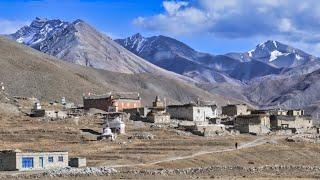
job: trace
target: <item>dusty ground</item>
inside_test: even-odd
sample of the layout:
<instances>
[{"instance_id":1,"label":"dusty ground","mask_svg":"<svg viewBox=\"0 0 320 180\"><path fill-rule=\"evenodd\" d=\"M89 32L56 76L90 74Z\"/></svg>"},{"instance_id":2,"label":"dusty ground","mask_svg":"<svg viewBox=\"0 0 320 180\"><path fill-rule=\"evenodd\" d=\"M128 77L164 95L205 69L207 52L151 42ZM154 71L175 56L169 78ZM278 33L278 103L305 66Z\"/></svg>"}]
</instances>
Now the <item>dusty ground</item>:
<instances>
[{"instance_id":1,"label":"dusty ground","mask_svg":"<svg viewBox=\"0 0 320 180\"><path fill-rule=\"evenodd\" d=\"M68 177L68 179L116 179L120 178L127 179L147 179L154 178L159 179L212 178L279 178L320 178L320 171L289 168L278 170L263 169L254 173L248 173L246 169L240 169L236 167L248 168L280 165L287 166L303 166L318 167L320 164L320 144L301 142L285 142L285 137L277 136L252 136L248 135L232 136L221 136L208 138L192 135L191 136L181 135L169 128L150 128L151 124L131 121L126 122L127 127L126 134L119 136L115 142L107 141L96 141L94 136L89 133L83 133L82 129L93 130L91 131L101 132L101 120L97 117L81 117L77 123L74 119L69 119L57 121L46 121L36 118L30 118L21 114L10 114L0 113L0 149L42 150L44 151L59 150L68 151L70 157L75 156L80 156L87 157L87 166L104 166L113 167L117 169L119 173L106 177L78 177L76 178ZM192 172L185 174L161 174L154 173L154 175L146 173L145 171L161 171L164 169L187 169L190 168L209 168L209 170ZM144 131L152 134L156 137L151 140L128 139L132 134ZM1 172L0 177L7 177L8 174L16 174L13 172ZM241 149L236 150L234 147L235 142L240 143ZM28 104L22 102L21 106L27 109Z\"/></svg>"}]
</instances>

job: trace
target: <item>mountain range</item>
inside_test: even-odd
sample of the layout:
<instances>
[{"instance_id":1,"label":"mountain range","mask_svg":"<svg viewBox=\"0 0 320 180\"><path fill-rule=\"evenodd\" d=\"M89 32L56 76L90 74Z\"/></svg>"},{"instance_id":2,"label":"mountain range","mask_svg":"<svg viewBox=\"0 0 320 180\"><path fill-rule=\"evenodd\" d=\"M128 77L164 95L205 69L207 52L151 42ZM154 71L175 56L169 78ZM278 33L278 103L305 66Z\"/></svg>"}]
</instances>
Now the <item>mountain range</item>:
<instances>
[{"instance_id":1,"label":"mountain range","mask_svg":"<svg viewBox=\"0 0 320 180\"><path fill-rule=\"evenodd\" d=\"M235 52L219 55L215 55L198 51L183 43L173 38L160 35L161 36L144 37L139 33L127 38L114 40L95 29L81 19L70 23L59 20L52 20L37 18L28 26L23 27L15 33L6 36L9 38L64 61L91 68L100 69L95 71L119 72L119 76L138 76L142 75L166 79L181 84L187 84L194 89L192 96L208 94L220 96L247 102L254 106L262 108L268 108L281 106L288 108L308 108L313 115L319 111L318 107L320 99L316 93L320 88L317 81L320 70L320 62L319 58L298 49L274 40L269 40L258 45L250 51L244 52ZM150 83L149 90L157 91L161 86L154 86ZM166 84L166 90L170 89L171 84ZM176 90L176 95L184 91Z\"/></svg>"},{"instance_id":2,"label":"mountain range","mask_svg":"<svg viewBox=\"0 0 320 180\"><path fill-rule=\"evenodd\" d=\"M222 55L215 55L199 52L195 50L183 43L169 37L163 36L154 36L146 38L139 33L124 39L117 39L116 41L124 47L139 56L160 67L204 82L214 83L215 82L230 82L236 80L244 82L260 77L272 74L276 74L280 75L289 73L297 67L303 66L307 67L304 72L300 71L299 74L309 73L320 67L309 66L311 64L320 62L318 58L308 54L300 50L281 43L277 41L267 41L256 46L253 50L242 53L230 53Z\"/></svg>"}]
</instances>

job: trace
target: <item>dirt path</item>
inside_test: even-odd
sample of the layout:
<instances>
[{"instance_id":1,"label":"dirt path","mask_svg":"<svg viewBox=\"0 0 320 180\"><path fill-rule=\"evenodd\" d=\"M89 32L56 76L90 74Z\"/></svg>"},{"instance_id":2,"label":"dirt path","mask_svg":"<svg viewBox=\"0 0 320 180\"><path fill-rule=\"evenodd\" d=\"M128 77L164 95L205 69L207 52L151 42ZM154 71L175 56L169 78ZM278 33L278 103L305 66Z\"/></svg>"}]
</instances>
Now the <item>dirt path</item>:
<instances>
[{"instance_id":1,"label":"dirt path","mask_svg":"<svg viewBox=\"0 0 320 180\"><path fill-rule=\"evenodd\" d=\"M131 164L119 165L115 165L107 166L111 168L129 167L138 166L155 165L161 163L167 162L180 160L192 158L202 155L214 153L225 152L235 151L241 149L252 147L264 144L265 143L268 141L266 137L261 137L252 141L241 144L238 147L238 149L232 148L225 149L221 150L215 150L201 151L194 153L190 155L182 156L178 156L166 158L161 160L157 161L143 163Z\"/></svg>"}]
</instances>

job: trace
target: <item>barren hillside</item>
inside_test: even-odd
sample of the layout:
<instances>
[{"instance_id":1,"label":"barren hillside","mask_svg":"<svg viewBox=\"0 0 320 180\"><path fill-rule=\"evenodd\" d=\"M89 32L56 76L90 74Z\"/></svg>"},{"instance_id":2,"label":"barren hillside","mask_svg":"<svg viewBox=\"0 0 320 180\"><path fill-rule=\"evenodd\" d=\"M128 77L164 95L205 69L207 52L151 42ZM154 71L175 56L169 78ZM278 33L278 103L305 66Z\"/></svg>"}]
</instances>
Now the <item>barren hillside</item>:
<instances>
[{"instance_id":1,"label":"barren hillside","mask_svg":"<svg viewBox=\"0 0 320 180\"><path fill-rule=\"evenodd\" d=\"M155 95L159 95L168 99L169 103L186 102L199 98L209 100L214 100L218 103L224 103L228 101L223 97L213 95L196 87L192 84L189 84L182 80L147 74L126 74L94 69L65 62L59 60L40 52L2 37L0 37L0 81L4 82L7 93L13 96L20 96L35 97L47 100L60 99L63 95L74 102L81 103L83 93L89 92L102 93L108 91L137 91L141 93L144 103L149 102L153 99Z\"/></svg>"}]
</instances>

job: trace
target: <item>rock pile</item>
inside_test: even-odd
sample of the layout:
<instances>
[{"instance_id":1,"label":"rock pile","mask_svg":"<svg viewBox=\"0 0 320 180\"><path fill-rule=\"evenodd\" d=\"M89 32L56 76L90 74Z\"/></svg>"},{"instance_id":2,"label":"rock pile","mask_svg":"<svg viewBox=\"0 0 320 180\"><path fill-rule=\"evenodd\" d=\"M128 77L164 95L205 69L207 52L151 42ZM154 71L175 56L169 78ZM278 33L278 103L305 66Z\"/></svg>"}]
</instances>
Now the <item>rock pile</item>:
<instances>
[{"instance_id":1,"label":"rock pile","mask_svg":"<svg viewBox=\"0 0 320 180\"><path fill-rule=\"evenodd\" d=\"M43 173L42 175L48 177L58 177L77 176L107 176L118 172L114 168L102 167L93 167L79 168L75 168L67 167L65 168L55 169L49 170Z\"/></svg>"},{"instance_id":2,"label":"rock pile","mask_svg":"<svg viewBox=\"0 0 320 180\"><path fill-rule=\"evenodd\" d=\"M193 134L190 132L188 132L176 129L171 129L173 130L169 130L175 133L180 136L190 136Z\"/></svg>"},{"instance_id":3,"label":"rock pile","mask_svg":"<svg viewBox=\"0 0 320 180\"><path fill-rule=\"evenodd\" d=\"M160 129L164 127L163 125L157 124L152 124L151 123L150 128L156 129Z\"/></svg>"},{"instance_id":4,"label":"rock pile","mask_svg":"<svg viewBox=\"0 0 320 180\"><path fill-rule=\"evenodd\" d=\"M290 172L294 171L305 172L315 172L319 173L320 171L320 166L304 166L282 165L264 165L266 166L253 167L231 166L219 166L201 167L195 168L173 169L168 169L146 170L134 170L129 172L129 173L142 175L154 175L158 176L175 175L185 175L204 174L213 173L211 172L232 171L243 172L249 174L254 174L271 171L274 172Z\"/></svg>"},{"instance_id":5,"label":"rock pile","mask_svg":"<svg viewBox=\"0 0 320 180\"><path fill-rule=\"evenodd\" d=\"M133 134L130 138L129 136L129 139L154 139L154 135L148 132L140 132L138 133Z\"/></svg>"}]
</instances>

